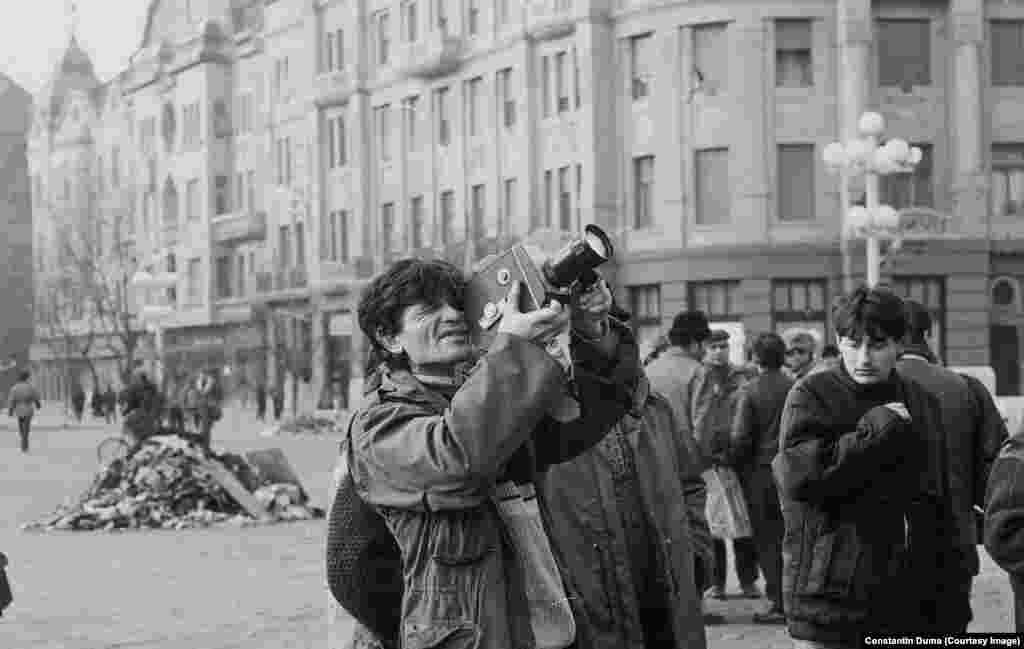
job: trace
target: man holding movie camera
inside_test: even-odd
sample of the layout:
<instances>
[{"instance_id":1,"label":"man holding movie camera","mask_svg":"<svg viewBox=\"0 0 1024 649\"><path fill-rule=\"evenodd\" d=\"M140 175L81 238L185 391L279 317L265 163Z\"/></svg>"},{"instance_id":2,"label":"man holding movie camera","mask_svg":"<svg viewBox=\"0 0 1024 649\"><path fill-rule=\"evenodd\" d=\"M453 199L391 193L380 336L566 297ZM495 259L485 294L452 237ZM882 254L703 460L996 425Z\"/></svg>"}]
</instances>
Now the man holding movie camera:
<instances>
[{"instance_id":1,"label":"man holding movie camera","mask_svg":"<svg viewBox=\"0 0 1024 649\"><path fill-rule=\"evenodd\" d=\"M481 649L512 649L525 646L553 649L575 646L586 633L585 613L578 608L557 547L545 531L546 502L535 485L549 466L571 459L597 443L629 408L639 373L638 350L629 329L608 315L612 302L607 285L600 279L585 288L577 285L567 306L556 301L526 313L521 312L522 283L512 281L489 347L481 353L475 348L465 307L468 280L458 268L444 261L408 259L397 262L369 284L357 308L360 328L370 341L372 357L364 404L353 416L349 440L350 471L358 495L382 516L399 549L404 586L397 637L386 639L405 647L473 647ZM551 356L551 342L571 329L571 373ZM580 405L575 420L552 416L571 392Z\"/></svg>"}]
</instances>

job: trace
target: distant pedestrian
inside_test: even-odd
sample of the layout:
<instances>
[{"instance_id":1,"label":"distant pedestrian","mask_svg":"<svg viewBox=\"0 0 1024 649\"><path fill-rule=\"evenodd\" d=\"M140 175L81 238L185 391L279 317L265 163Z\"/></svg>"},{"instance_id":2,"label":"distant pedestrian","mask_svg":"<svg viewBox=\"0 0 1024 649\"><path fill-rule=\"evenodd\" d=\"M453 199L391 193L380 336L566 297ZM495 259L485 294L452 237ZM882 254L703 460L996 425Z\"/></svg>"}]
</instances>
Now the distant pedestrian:
<instances>
[{"instance_id":1,"label":"distant pedestrian","mask_svg":"<svg viewBox=\"0 0 1024 649\"><path fill-rule=\"evenodd\" d=\"M284 392L280 385L275 385L272 389L273 410L275 422L279 422L283 413L284 407Z\"/></svg>"},{"instance_id":2,"label":"distant pedestrian","mask_svg":"<svg viewBox=\"0 0 1024 649\"><path fill-rule=\"evenodd\" d=\"M29 383L30 373L25 370L19 372L18 382L11 389L9 395L9 415L18 419L21 452L27 453L29 449L29 438L32 419L37 409L41 408L40 396L36 388Z\"/></svg>"},{"instance_id":3,"label":"distant pedestrian","mask_svg":"<svg viewBox=\"0 0 1024 649\"><path fill-rule=\"evenodd\" d=\"M264 382L260 381L256 387L256 397L255 395L257 414L258 421L265 421L267 402L267 390Z\"/></svg>"},{"instance_id":4,"label":"distant pedestrian","mask_svg":"<svg viewBox=\"0 0 1024 649\"><path fill-rule=\"evenodd\" d=\"M71 396L71 400L72 412L77 422L81 423L84 411L86 399L86 395L84 390L80 384L76 382L72 387Z\"/></svg>"},{"instance_id":5,"label":"distant pedestrian","mask_svg":"<svg viewBox=\"0 0 1024 649\"><path fill-rule=\"evenodd\" d=\"M104 410L107 423L112 423L116 420L117 410L117 395L112 385L108 384L106 391L104 394Z\"/></svg>"}]
</instances>

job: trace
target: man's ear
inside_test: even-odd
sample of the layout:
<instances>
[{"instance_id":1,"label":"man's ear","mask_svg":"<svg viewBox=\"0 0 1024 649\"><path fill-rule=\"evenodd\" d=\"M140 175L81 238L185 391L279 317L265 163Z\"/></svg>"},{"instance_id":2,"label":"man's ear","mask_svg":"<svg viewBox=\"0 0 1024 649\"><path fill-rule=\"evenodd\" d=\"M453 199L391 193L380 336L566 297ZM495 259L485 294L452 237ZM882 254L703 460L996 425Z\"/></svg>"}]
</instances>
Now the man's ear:
<instances>
[{"instance_id":1,"label":"man's ear","mask_svg":"<svg viewBox=\"0 0 1024 649\"><path fill-rule=\"evenodd\" d=\"M397 335L391 336L386 335L378 331L376 337L379 344L390 353L394 355L400 355L404 352L404 348L398 340Z\"/></svg>"}]
</instances>

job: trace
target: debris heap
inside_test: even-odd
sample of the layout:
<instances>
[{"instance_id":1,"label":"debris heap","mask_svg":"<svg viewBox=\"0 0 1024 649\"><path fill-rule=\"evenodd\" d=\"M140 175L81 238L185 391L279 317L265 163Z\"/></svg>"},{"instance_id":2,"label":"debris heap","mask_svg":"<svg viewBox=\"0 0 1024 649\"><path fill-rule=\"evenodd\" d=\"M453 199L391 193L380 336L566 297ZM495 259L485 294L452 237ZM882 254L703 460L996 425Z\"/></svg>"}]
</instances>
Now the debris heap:
<instances>
[{"instance_id":1,"label":"debris heap","mask_svg":"<svg viewBox=\"0 0 1024 649\"><path fill-rule=\"evenodd\" d=\"M224 523L247 525L259 522L302 520L323 517L323 510L308 505L306 494L297 484L262 484L257 471L241 456L228 453L218 455L173 437L158 437L151 440L125 461L116 461L101 471L87 491L73 504L62 507L42 520L23 526L29 530L61 530L174 529L205 527ZM267 511L258 519L252 513L256 502ZM249 506L243 506L238 499L249 501Z\"/></svg>"}]
</instances>

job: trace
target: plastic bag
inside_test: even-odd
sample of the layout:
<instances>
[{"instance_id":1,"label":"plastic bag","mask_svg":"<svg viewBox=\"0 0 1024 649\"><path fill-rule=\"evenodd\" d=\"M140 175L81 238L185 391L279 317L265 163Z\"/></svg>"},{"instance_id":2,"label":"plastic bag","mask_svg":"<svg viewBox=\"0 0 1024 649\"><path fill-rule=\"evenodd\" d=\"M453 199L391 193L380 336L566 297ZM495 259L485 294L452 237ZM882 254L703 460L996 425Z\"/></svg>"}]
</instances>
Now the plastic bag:
<instances>
[{"instance_id":1,"label":"plastic bag","mask_svg":"<svg viewBox=\"0 0 1024 649\"><path fill-rule=\"evenodd\" d=\"M706 513L711 535L716 538L733 539L751 537L753 532L748 509L737 475L733 469L726 467L715 467L702 473L707 488Z\"/></svg>"}]
</instances>

